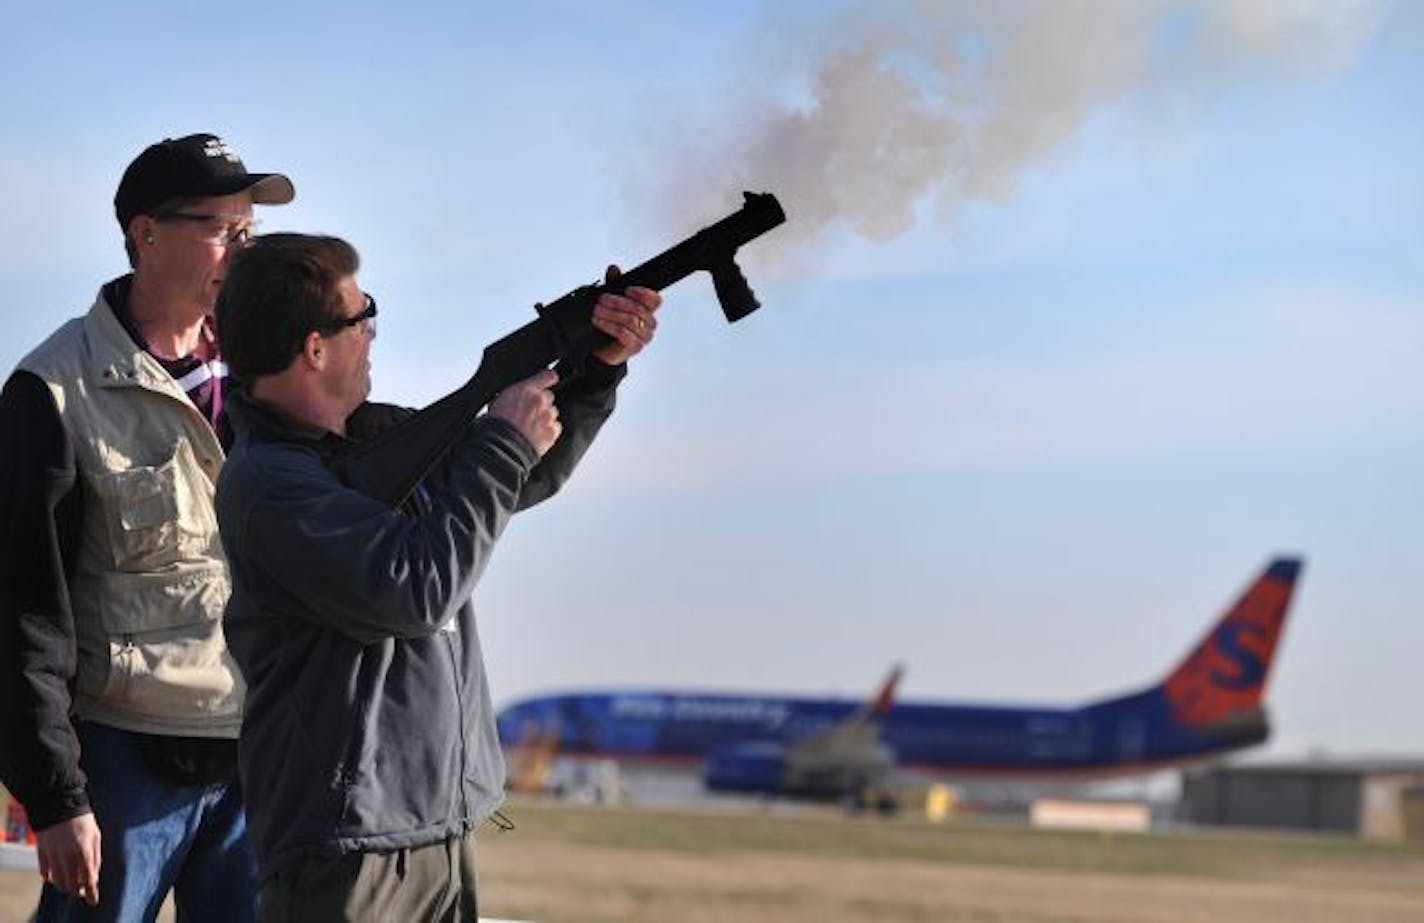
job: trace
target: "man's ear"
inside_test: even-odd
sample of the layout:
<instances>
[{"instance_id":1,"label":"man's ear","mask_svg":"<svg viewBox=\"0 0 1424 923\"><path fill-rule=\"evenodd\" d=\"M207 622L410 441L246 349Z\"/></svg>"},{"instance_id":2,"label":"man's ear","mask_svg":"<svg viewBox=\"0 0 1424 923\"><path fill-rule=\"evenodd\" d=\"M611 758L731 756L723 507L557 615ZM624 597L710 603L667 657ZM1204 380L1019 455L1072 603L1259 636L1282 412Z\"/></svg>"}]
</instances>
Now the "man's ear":
<instances>
[{"instance_id":1,"label":"man's ear","mask_svg":"<svg viewBox=\"0 0 1424 923\"><path fill-rule=\"evenodd\" d=\"M303 342L301 357L310 367L319 370L325 368L326 358L326 352L324 348L324 339L318 331L310 331Z\"/></svg>"},{"instance_id":2,"label":"man's ear","mask_svg":"<svg viewBox=\"0 0 1424 923\"><path fill-rule=\"evenodd\" d=\"M158 223L151 215L139 214L131 218L128 226L129 236L136 246L150 245L155 242L154 229Z\"/></svg>"}]
</instances>

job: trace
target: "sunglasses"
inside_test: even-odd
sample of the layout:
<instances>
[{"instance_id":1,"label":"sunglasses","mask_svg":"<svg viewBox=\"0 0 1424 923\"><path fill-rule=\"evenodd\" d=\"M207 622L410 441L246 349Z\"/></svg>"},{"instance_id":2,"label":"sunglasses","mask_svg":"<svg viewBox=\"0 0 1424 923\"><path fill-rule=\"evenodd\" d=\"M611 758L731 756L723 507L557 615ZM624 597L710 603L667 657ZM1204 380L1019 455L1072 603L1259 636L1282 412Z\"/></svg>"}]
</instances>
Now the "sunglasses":
<instances>
[{"instance_id":1,"label":"sunglasses","mask_svg":"<svg viewBox=\"0 0 1424 923\"><path fill-rule=\"evenodd\" d=\"M335 335L349 328L364 324L367 331L374 336L375 332L375 319L378 313L377 304L374 298L365 293L365 306L363 310L350 317L330 319L315 328L324 335Z\"/></svg>"}]
</instances>

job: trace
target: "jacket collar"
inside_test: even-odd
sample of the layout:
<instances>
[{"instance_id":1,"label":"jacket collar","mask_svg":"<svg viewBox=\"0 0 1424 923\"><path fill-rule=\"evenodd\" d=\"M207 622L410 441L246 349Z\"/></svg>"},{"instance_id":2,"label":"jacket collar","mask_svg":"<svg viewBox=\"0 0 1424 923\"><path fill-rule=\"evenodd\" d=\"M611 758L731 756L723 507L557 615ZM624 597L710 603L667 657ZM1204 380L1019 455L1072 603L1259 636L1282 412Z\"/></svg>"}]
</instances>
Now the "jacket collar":
<instances>
[{"instance_id":1,"label":"jacket collar","mask_svg":"<svg viewBox=\"0 0 1424 923\"><path fill-rule=\"evenodd\" d=\"M238 386L227 397L227 412L237 434L249 433L257 439L296 442L335 451L374 436L410 414L408 409L383 403L367 401L360 405L346 421L347 437L314 425L298 420L271 404L257 400L244 388Z\"/></svg>"},{"instance_id":2,"label":"jacket collar","mask_svg":"<svg viewBox=\"0 0 1424 923\"><path fill-rule=\"evenodd\" d=\"M229 394L227 411L238 436L246 434L264 441L281 441L302 443L318 447L337 447L348 442L346 438L326 429L297 419L276 406L253 398L244 388L239 387Z\"/></svg>"},{"instance_id":3,"label":"jacket collar","mask_svg":"<svg viewBox=\"0 0 1424 923\"><path fill-rule=\"evenodd\" d=\"M133 340L117 316L115 306L107 299L125 296L130 275L105 285L84 319L84 329L88 347L89 372L100 387L122 387L139 386L182 396L183 392L157 361Z\"/></svg>"}]
</instances>

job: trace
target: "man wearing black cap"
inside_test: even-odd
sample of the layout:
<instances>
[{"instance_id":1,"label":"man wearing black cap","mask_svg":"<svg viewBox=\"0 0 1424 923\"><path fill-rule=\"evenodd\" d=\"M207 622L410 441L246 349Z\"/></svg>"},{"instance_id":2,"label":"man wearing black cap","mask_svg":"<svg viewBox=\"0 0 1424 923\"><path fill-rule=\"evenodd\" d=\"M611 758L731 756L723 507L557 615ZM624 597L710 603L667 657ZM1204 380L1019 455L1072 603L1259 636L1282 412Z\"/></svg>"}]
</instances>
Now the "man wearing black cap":
<instances>
[{"instance_id":1,"label":"man wearing black cap","mask_svg":"<svg viewBox=\"0 0 1424 923\"><path fill-rule=\"evenodd\" d=\"M234 770L244 686L225 645L220 623L230 584L213 508L214 486L229 438L224 408L226 373L210 316L230 258L249 239L254 204L284 204L295 196L291 181L279 174L251 173L221 138L202 133L155 143L129 164L116 191L115 208L133 272L105 284L86 315L68 322L19 363L0 396L0 629L0 777L26 809L36 836L43 887L37 920L151 920L172 888L181 918L251 920L254 912L255 874Z\"/></svg>"}]
</instances>

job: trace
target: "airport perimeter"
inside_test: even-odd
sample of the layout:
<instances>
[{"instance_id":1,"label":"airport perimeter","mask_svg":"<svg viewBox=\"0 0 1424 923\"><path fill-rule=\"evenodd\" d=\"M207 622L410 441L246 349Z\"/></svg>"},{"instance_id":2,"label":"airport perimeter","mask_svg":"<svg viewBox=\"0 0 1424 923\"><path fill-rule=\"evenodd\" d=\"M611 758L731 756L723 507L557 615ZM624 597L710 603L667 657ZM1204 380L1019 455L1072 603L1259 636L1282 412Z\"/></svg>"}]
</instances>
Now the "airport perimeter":
<instances>
[{"instance_id":1,"label":"airport perimeter","mask_svg":"<svg viewBox=\"0 0 1424 923\"><path fill-rule=\"evenodd\" d=\"M686 921L773 921L779 923L854 921L1072 923L1414 923L1424 919L1424 849L1361 842L1350 837L1169 830L1138 835L1048 831L966 818L935 825L911 818L848 817L829 809L735 812L579 807L520 800L505 809L518 828L509 834L490 831L481 838L482 911L493 917L553 923L560 921ZM37 885L32 873L0 872L0 921L25 920Z\"/></svg>"}]
</instances>

